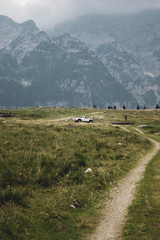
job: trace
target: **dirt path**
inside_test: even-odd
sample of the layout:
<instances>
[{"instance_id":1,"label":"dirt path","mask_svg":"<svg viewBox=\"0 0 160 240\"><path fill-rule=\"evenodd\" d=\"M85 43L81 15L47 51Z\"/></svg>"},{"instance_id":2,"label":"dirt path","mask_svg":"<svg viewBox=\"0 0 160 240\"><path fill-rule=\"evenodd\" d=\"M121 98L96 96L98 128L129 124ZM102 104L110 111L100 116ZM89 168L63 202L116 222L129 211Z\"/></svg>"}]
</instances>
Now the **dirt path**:
<instances>
[{"instance_id":1,"label":"dirt path","mask_svg":"<svg viewBox=\"0 0 160 240\"><path fill-rule=\"evenodd\" d=\"M104 212L102 219L94 233L87 239L92 240L120 240L121 238L122 230L125 224L125 220L127 216L128 210L128 208L131 204L134 198L136 190L136 185L140 180L143 176L145 169L146 166L149 162L156 154L160 148L160 143L155 141L151 139L148 139L154 144L154 148L153 148L151 153L147 154L138 164L135 168L128 173L119 183L117 187L116 187L111 191L110 198L107 202L105 207Z\"/></svg>"},{"instance_id":2,"label":"dirt path","mask_svg":"<svg viewBox=\"0 0 160 240\"><path fill-rule=\"evenodd\" d=\"M56 119L34 119L26 120L15 118L12 119L12 123L13 122L24 124L35 124L35 125L37 124L50 125L57 122L65 122L73 118L73 117L70 116L68 117Z\"/></svg>"}]
</instances>

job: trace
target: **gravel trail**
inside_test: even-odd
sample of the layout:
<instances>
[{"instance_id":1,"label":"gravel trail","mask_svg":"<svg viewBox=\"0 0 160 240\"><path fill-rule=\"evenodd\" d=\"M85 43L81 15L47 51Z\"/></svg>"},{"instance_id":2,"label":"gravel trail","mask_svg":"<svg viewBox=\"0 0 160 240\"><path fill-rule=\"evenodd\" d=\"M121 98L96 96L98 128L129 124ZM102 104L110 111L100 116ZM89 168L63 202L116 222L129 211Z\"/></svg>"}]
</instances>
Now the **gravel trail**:
<instances>
[{"instance_id":1,"label":"gravel trail","mask_svg":"<svg viewBox=\"0 0 160 240\"><path fill-rule=\"evenodd\" d=\"M124 226L128 211L128 208L131 204L134 198L136 190L136 185L140 180L143 176L146 167L149 162L156 154L160 148L160 143L155 141L151 139L149 139L154 145L152 152L143 157L141 161L137 164L137 166L128 173L111 192L109 201L107 200L103 215L101 220L95 231L88 239L89 240L120 240L121 238L122 230Z\"/></svg>"}]
</instances>

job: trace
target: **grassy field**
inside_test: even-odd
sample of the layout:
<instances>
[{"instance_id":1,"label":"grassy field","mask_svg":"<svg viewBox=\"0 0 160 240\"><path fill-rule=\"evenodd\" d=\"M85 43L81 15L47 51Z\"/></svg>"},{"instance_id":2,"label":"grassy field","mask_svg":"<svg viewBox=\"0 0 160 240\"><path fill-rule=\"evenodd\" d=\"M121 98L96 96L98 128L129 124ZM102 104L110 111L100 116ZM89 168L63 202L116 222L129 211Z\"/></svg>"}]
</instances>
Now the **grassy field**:
<instances>
[{"instance_id":1,"label":"grassy field","mask_svg":"<svg viewBox=\"0 0 160 240\"><path fill-rule=\"evenodd\" d=\"M147 134L153 134L157 140L160 136L159 125L160 111L140 111L112 110L61 108L40 108L38 109L24 109L12 111L14 118L0 118L0 226L0 239L6 240L21 239L31 239L38 240L42 239L53 240L82 239L93 230L102 210L103 202L112 186L130 169L134 167L139 158L149 151L152 147L150 142L143 136L132 131L132 126L126 127L131 131L126 131L126 129L108 124L110 122L122 122L127 114L127 120L135 122L135 127L142 125L147 125L141 129ZM94 116L94 124L89 124L82 123L80 124L73 122L72 118L79 115ZM89 168L93 169L91 173L84 173ZM103 115L103 120L98 119Z\"/></svg>"},{"instance_id":2,"label":"grassy field","mask_svg":"<svg viewBox=\"0 0 160 240\"><path fill-rule=\"evenodd\" d=\"M129 210L129 218L124 229L123 238L121 239L128 240L159 240L160 238L160 151L159 153L150 163L147 168L144 178L140 183L137 195L135 200Z\"/></svg>"}]
</instances>

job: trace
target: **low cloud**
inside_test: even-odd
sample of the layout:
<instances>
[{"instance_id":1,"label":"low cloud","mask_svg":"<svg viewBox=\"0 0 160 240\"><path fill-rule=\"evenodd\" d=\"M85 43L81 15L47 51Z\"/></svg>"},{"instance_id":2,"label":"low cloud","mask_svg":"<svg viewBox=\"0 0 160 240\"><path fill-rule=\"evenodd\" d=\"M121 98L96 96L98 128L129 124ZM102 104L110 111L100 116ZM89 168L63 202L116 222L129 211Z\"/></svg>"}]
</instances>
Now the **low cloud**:
<instances>
[{"instance_id":1,"label":"low cloud","mask_svg":"<svg viewBox=\"0 0 160 240\"><path fill-rule=\"evenodd\" d=\"M35 21L39 28L44 29L54 27L58 23L62 22L66 20L87 14L129 14L151 9L160 9L160 0L117 0L80 0L82 1L76 0L0 0L0 15L6 15L12 18L16 21L21 22L29 19L33 19Z\"/></svg>"}]
</instances>

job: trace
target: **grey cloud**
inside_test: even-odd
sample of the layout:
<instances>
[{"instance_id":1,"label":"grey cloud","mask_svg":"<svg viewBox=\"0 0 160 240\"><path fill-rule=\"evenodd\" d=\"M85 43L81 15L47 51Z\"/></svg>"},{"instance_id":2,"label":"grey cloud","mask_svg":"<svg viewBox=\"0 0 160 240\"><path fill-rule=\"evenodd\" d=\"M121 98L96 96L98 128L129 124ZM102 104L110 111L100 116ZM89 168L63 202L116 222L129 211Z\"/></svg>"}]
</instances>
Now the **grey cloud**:
<instances>
[{"instance_id":1,"label":"grey cloud","mask_svg":"<svg viewBox=\"0 0 160 240\"><path fill-rule=\"evenodd\" d=\"M28 4L24 7L13 3L17 0L0 0L0 14L6 15L12 18L16 21L20 22L29 19L33 19L36 23L41 29L46 28L52 27L58 23L66 20L72 18L86 14L128 14L150 9L160 9L160 0L79 0L37 0L33 0Z\"/></svg>"}]
</instances>

